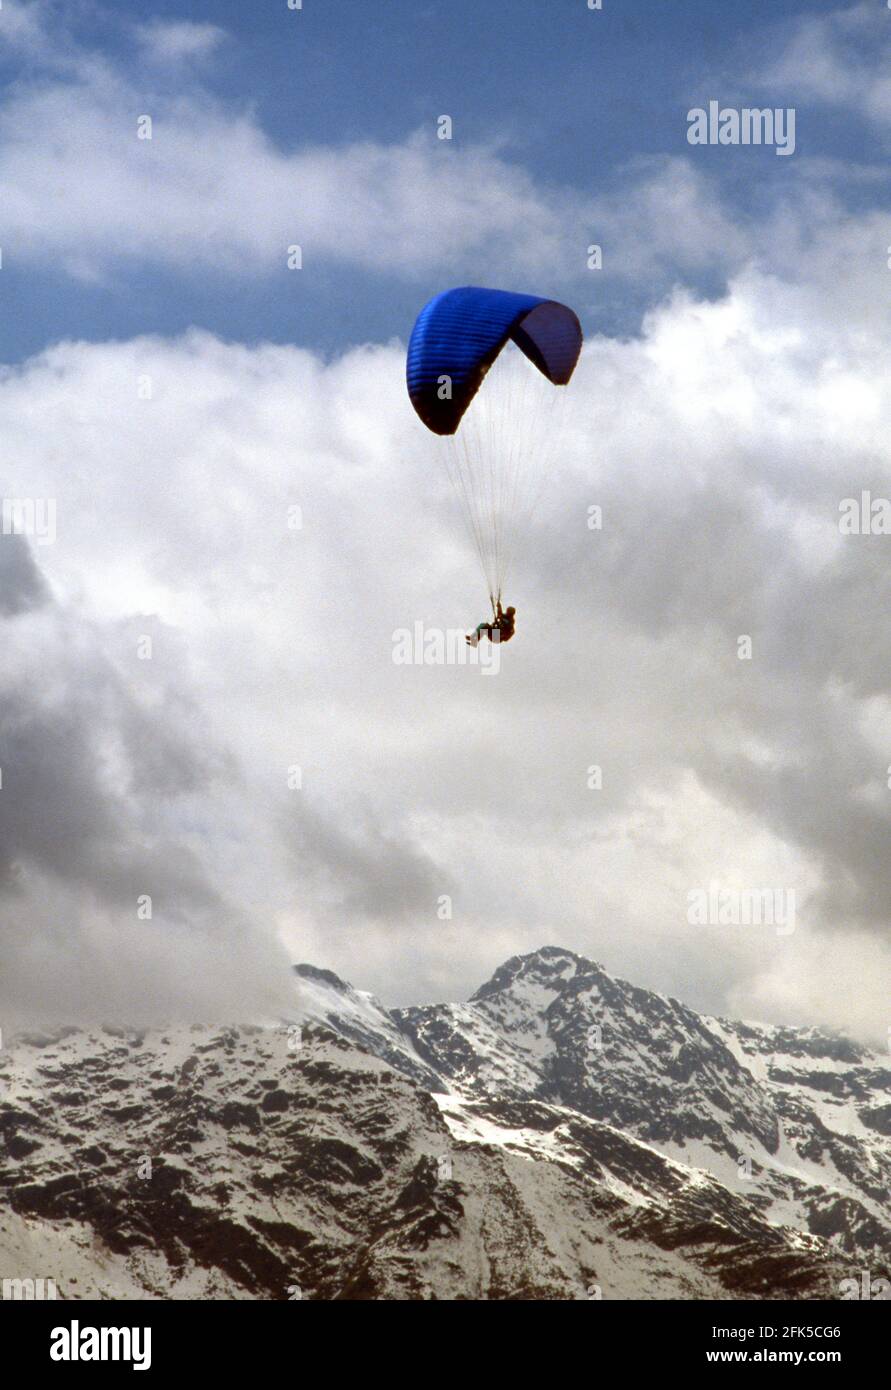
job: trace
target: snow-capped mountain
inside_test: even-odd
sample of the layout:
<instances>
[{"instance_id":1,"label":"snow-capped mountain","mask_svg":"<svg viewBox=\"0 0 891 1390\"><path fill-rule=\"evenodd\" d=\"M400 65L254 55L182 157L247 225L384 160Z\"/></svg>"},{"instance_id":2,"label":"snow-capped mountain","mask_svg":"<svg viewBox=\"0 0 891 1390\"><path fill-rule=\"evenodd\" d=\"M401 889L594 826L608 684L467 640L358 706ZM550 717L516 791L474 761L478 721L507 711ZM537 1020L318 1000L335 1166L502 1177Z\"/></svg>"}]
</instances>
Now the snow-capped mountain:
<instances>
[{"instance_id":1,"label":"snow-capped mountain","mask_svg":"<svg viewBox=\"0 0 891 1390\"><path fill-rule=\"evenodd\" d=\"M411 1299L840 1298L847 1279L881 1291L891 1266L891 1059L828 1033L714 1020L612 977L591 961L555 947L508 961L468 1002L390 1011L325 970L297 966L295 1016L277 1026L179 1027L151 1033L107 1028L17 1038L0 1059L0 1279L53 1279L60 1297Z\"/></svg>"}]
</instances>

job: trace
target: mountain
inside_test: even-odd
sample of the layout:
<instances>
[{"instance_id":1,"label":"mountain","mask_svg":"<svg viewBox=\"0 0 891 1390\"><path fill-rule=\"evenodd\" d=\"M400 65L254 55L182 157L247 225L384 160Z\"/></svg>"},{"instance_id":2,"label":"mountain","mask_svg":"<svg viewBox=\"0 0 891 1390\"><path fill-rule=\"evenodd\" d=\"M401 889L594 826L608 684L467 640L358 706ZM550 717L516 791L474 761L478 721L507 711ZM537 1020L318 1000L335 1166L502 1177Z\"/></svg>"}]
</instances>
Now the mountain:
<instances>
[{"instance_id":1,"label":"mountain","mask_svg":"<svg viewBox=\"0 0 891 1390\"><path fill-rule=\"evenodd\" d=\"M68 1029L18 1037L0 1056L0 1279L52 1279L64 1298L575 1299L839 1298L843 1279L887 1279L891 1262L891 1060L838 1035L704 1018L678 1002L610 977L600 966L566 950L545 948L506 962L469 1002L393 1010L313 965L297 966L294 1016L273 1026Z\"/></svg>"}]
</instances>

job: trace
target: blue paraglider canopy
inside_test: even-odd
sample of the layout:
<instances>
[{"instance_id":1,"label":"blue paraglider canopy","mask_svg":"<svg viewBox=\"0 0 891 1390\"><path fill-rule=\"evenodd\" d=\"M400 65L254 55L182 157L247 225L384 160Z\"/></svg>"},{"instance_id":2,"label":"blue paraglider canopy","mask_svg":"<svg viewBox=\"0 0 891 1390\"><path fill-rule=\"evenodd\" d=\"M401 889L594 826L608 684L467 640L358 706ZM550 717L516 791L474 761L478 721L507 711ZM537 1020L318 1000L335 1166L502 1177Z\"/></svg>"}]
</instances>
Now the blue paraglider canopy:
<instances>
[{"instance_id":1,"label":"blue paraglider canopy","mask_svg":"<svg viewBox=\"0 0 891 1390\"><path fill-rule=\"evenodd\" d=\"M433 298L419 314L411 336L407 357L408 394L417 413L428 429L441 436L454 434L488 370L509 339L513 341L536 367L555 385L565 385L571 377L581 351L582 333L578 318L572 310L559 302L535 296L475 287L462 287L446 291Z\"/></svg>"}]
</instances>

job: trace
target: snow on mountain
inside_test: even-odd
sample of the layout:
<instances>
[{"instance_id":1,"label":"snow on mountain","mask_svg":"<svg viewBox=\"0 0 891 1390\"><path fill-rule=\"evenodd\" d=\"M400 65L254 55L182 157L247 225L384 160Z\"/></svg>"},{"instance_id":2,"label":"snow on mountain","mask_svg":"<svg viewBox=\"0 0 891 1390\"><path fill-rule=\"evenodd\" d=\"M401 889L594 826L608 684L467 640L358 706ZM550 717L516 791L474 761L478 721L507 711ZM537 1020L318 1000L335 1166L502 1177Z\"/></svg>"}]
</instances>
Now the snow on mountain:
<instances>
[{"instance_id":1,"label":"snow on mountain","mask_svg":"<svg viewBox=\"0 0 891 1390\"><path fill-rule=\"evenodd\" d=\"M891 1146L888 1142L891 1060L848 1039L820 1032L728 1022L702 1017L678 1002L609 977L599 965L559 948L548 948L510 960L463 1006L446 1005L398 1011L396 1015L422 1057L461 1091L494 1096L523 1095L556 1102L641 1138L671 1157L710 1173L765 1212L833 1242L841 1250L886 1262L891 1258ZM493 1030L508 1040L494 1061L490 1058Z\"/></svg>"},{"instance_id":2,"label":"snow on mountain","mask_svg":"<svg viewBox=\"0 0 891 1390\"><path fill-rule=\"evenodd\" d=\"M506 1298L836 1298L843 1278L887 1276L891 1255L891 1065L847 1038L704 1018L676 1002L610 977L598 965L563 949L546 948L508 961L467 1003L390 1010L326 970L297 966L294 1016L273 1026L66 1030L17 1038L0 1058L0 1279L54 1279L60 1298Z\"/></svg>"}]
</instances>

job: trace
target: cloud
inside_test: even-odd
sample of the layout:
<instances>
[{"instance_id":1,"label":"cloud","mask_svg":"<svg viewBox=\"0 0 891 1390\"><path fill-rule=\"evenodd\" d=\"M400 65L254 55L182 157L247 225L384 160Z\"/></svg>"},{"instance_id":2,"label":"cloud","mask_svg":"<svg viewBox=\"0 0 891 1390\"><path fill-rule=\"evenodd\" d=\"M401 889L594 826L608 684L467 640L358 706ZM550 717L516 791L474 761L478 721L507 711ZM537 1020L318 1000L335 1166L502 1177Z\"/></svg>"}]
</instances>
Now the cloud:
<instances>
[{"instance_id":1,"label":"cloud","mask_svg":"<svg viewBox=\"0 0 891 1390\"><path fill-rule=\"evenodd\" d=\"M9 617L28 612L38 607L48 599L47 589L39 570L33 559L27 543L20 535L13 533L0 535L0 616Z\"/></svg>"},{"instance_id":2,"label":"cloud","mask_svg":"<svg viewBox=\"0 0 891 1390\"><path fill-rule=\"evenodd\" d=\"M891 882L887 861L891 638L885 537L840 535L838 503L868 487L881 496L891 405L888 310L855 291L848 317L837 317L833 287L749 269L711 303L680 291L651 313L639 338L590 340L567 401L567 441L516 565L519 634L491 679L468 667L396 666L392 635L417 621L451 628L475 620L482 593L447 484L405 399L400 346L361 347L327 363L299 348L226 344L207 334L54 347L0 381L0 425L18 493L57 498L58 540L31 552L53 597L5 620L9 761L28 767L29 808L17 815L7 772L6 889L20 923L39 920L39 956L14 955L16 990L38 1001L56 948L69 964L72 924L45 920L53 883L78 903L75 940L110 942L110 920L132 931L135 894L155 885L157 972L139 935L142 989L159 1009L184 1004L178 960L221 997L255 941L266 991L275 928L293 957L313 959L394 1001L468 993L505 954L557 939L632 977L715 1011L776 1011L883 1033L881 1000L855 988L850 960L887 961ZM690 926L686 895L709 882L796 892L796 933ZM118 955L112 980L95 974L94 995L120 998ZM587 529L588 507L603 506L604 531ZM739 635L753 638L752 661L737 659ZM588 768L603 767L603 791L589 790ZM153 637L152 661L135 657L143 635ZM25 720L25 694L39 698L33 725Z\"/></svg>"},{"instance_id":3,"label":"cloud","mask_svg":"<svg viewBox=\"0 0 891 1390\"><path fill-rule=\"evenodd\" d=\"M871 4L861 3L824 14L803 16L794 21L777 55L769 60L759 75L760 83L779 92L786 90L787 98L854 110L879 125L885 125L891 117L891 78L888 71L891 44L887 8Z\"/></svg>"},{"instance_id":4,"label":"cloud","mask_svg":"<svg viewBox=\"0 0 891 1390\"><path fill-rule=\"evenodd\" d=\"M305 272L313 273L320 264L347 265L406 278L514 277L559 285L594 283L587 265L589 245L604 245L606 278L668 282L678 271L727 270L747 254L751 244L704 174L683 159L641 159L596 191L541 184L497 142L471 144L439 140L433 132L412 131L398 141L279 147L265 132L252 109L216 98L179 59L212 53L227 36L214 25L152 21L135 29L136 42L157 64L148 72L94 52L63 32L50 31L40 9L13 9L39 60L0 106L0 172L7 265L54 266L82 280L107 280L128 263L248 278L286 272L289 246L301 245ZM137 117L151 117L151 138L138 138Z\"/></svg>"},{"instance_id":5,"label":"cloud","mask_svg":"<svg viewBox=\"0 0 891 1390\"><path fill-rule=\"evenodd\" d=\"M178 63L184 60L203 57L215 50L226 39L226 31L211 23L198 23L187 21L164 21L156 18L138 26L136 31L138 40L146 54L152 61L163 63Z\"/></svg>"},{"instance_id":6,"label":"cloud","mask_svg":"<svg viewBox=\"0 0 891 1390\"><path fill-rule=\"evenodd\" d=\"M285 153L275 148L249 115L229 112L199 95L134 102L134 94L116 76L101 73L90 85L49 85L17 94L0 111L0 184L5 202L5 251L10 262L61 264L69 273L98 277L133 259L184 270L198 266L243 277L286 271L289 246L299 243L307 270L322 259L412 275L435 268L441 276L471 256L493 268L506 253L517 271L535 272L571 253L583 268L588 223L580 208L572 209L568 228L559 205L550 206L525 173L484 148L456 151L418 135L391 147L371 142ZM137 138L137 115L152 117L152 140Z\"/></svg>"},{"instance_id":7,"label":"cloud","mask_svg":"<svg viewBox=\"0 0 891 1390\"><path fill-rule=\"evenodd\" d=\"M348 934L357 922L382 921L392 930L401 923L412 932L447 890L450 897L455 891L453 872L440 866L416 842L406 822L382 826L372 805L361 818L352 815L342 818L341 824L302 806L287 818L282 832L289 845L301 884L315 897L320 911L329 897L328 922L341 924Z\"/></svg>"},{"instance_id":8,"label":"cloud","mask_svg":"<svg viewBox=\"0 0 891 1390\"><path fill-rule=\"evenodd\" d=\"M45 4L37 3L23 4L13 0L7 0L0 24L0 42L7 51L16 51L48 60L50 55L49 36L47 32L47 8Z\"/></svg>"},{"instance_id":9,"label":"cloud","mask_svg":"<svg viewBox=\"0 0 891 1390\"><path fill-rule=\"evenodd\" d=\"M883 169L799 157L748 200L734 183L735 163L666 155L637 158L591 187L558 185L535 177L499 142L439 141L433 131L410 130L399 140L283 146L268 135L252 106L216 96L187 59L211 54L233 38L216 25L155 20L125 28L123 49L113 59L63 27L55 10L36 4L4 8L7 41L30 61L0 104L0 189L4 210L4 250L8 266L59 270L85 282L113 282L134 267L247 280L286 274L290 246L302 247L304 275L344 265L429 286L463 279L543 285L600 314L616 287L642 311L681 279L718 286L754 261L790 274L815 238L851 239L850 197L878 199L887 181ZM752 79L808 99L863 103L876 114L884 110L881 18L864 6L784 27L785 45L778 59ZM603 247L603 271L588 270L588 247ZM876 231L882 212L858 214L854 234L872 217ZM151 138L140 138L140 117L151 117Z\"/></svg>"},{"instance_id":10,"label":"cloud","mask_svg":"<svg viewBox=\"0 0 891 1390\"><path fill-rule=\"evenodd\" d=\"M200 803L208 817L216 784L232 777L232 761L212 740L201 737L198 707L181 671L183 651L170 660L171 638L152 617L98 626L70 607L51 602L32 562L19 566L18 602L3 606L4 668L0 682L0 1005L5 1023L38 1018L133 1018L158 1021L170 1016L232 1016L233 1009L264 1013L287 1002L286 959L267 931L248 921L222 891L193 843L190 807ZM148 679L136 679L138 645L151 633L160 658ZM1 538L0 569L9 565L4 556L29 553L20 537Z\"/></svg>"}]
</instances>

